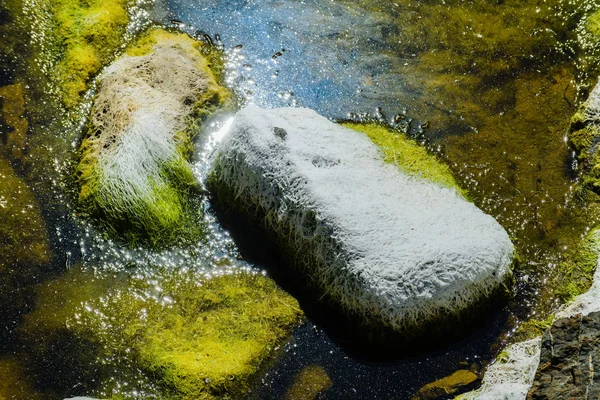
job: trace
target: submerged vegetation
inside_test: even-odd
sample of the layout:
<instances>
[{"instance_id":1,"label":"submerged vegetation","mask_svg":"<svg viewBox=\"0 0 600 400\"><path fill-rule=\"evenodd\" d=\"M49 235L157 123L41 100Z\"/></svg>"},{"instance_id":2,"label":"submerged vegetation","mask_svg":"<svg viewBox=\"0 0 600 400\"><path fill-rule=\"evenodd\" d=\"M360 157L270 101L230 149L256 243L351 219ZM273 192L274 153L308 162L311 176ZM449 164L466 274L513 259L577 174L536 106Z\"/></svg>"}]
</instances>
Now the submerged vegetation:
<instances>
[{"instance_id":1,"label":"submerged vegetation","mask_svg":"<svg viewBox=\"0 0 600 400\"><path fill-rule=\"evenodd\" d=\"M189 399L238 398L247 391L250 379L302 318L297 301L277 287L273 281L260 274L243 272L208 277L192 271L156 271L147 276L143 273L128 276L95 276L92 271L74 270L58 279L40 287L38 309L27 317L22 333L31 346L32 364L63 371L74 366L73 370L61 377L59 385L71 395L93 393L97 396L114 398L131 397L132 393L155 390L147 396ZM73 351L66 356L61 346L68 346Z\"/></svg>"},{"instance_id":2,"label":"submerged vegetation","mask_svg":"<svg viewBox=\"0 0 600 400\"><path fill-rule=\"evenodd\" d=\"M81 104L82 96L87 89L92 78L99 72L100 68L110 62L121 48L129 18L127 7L132 4L134 0L32 0L29 5L29 10L34 13L44 14L50 17L49 28L45 33L43 45L47 52L46 56L52 65L48 70L64 105L70 110Z\"/></svg>"}]
</instances>

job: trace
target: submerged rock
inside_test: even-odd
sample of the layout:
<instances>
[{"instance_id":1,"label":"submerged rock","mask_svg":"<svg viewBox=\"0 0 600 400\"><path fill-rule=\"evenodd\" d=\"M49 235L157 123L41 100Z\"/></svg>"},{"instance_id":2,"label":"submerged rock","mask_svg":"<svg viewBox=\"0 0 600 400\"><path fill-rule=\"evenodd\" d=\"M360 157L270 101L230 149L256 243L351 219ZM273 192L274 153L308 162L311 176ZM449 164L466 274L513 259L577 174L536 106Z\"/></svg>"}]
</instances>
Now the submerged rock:
<instances>
[{"instance_id":1,"label":"submerged rock","mask_svg":"<svg viewBox=\"0 0 600 400\"><path fill-rule=\"evenodd\" d=\"M298 303L268 278L258 273L241 272L209 277L200 272L184 271L149 270L130 276L103 276L74 268L67 275L40 287L38 308L26 318L21 334L31 352L29 365L34 369L39 367L41 376L49 370L56 371L58 377L46 386L61 396L89 395L101 398L138 398L141 393L152 398L183 398L190 399L239 398L246 392L251 378L302 318Z\"/></svg>"},{"instance_id":2,"label":"submerged rock","mask_svg":"<svg viewBox=\"0 0 600 400\"><path fill-rule=\"evenodd\" d=\"M454 323L501 286L509 274L513 247L505 231L495 220L467 201L457 190L401 172L397 167L384 163L379 150L364 134L337 125L307 109L288 108L265 110L251 106L238 113L215 158L208 182L221 203L232 208L263 228L277 243L293 266L304 276L313 281L318 290L347 311L360 315L364 321L388 327L412 337L423 328L440 329L442 322Z\"/></svg>"},{"instance_id":3,"label":"submerged rock","mask_svg":"<svg viewBox=\"0 0 600 400\"><path fill-rule=\"evenodd\" d=\"M317 396L326 392L332 387L333 383L325 370L321 366L315 365L309 365L301 370L296 376L292 385L287 391L285 395L285 400L312 400L318 397Z\"/></svg>"},{"instance_id":4,"label":"submerged rock","mask_svg":"<svg viewBox=\"0 0 600 400\"><path fill-rule=\"evenodd\" d=\"M227 96L226 91L218 85L208 60L202 52L205 45L183 34L171 33L158 29L150 32L124 55L107 68L101 77L99 90L92 109L89 133L81 145L81 160L77 171L81 187L79 202L86 211L102 220L115 232L127 231L131 240L147 239L154 244L171 241L175 231L186 228L187 195L195 184L190 165L187 160L196 120L222 102Z\"/></svg>"},{"instance_id":5,"label":"submerged rock","mask_svg":"<svg viewBox=\"0 0 600 400\"><path fill-rule=\"evenodd\" d=\"M427 384L420 389L411 400L431 400L445 398L449 395L455 393L462 388L471 384L478 379L476 374L468 370L459 370L448 376Z\"/></svg>"},{"instance_id":6,"label":"submerged rock","mask_svg":"<svg viewBox=\"0 0 600 400\"><path fill-rule=\"evenodd\" d=\"M46 227L41 215L37 201L23 181L17 177L9 163L0 158L0 178L2 182L0 186L0 253L2 257L0 261L0 272L5 273L10 272L19 275L18 266L29 268L33 265L38 265L48 263L50 259L50 251L46 234Z\"/></svg>"},{"instance_id":7,"label":"submerged rock","mask_svg":"<svg viewBox=\"0 0 600 400\"><path fill-rule=\"evenodd\" d=\"M543 340L540 361L532 387L528 394L527 399L535 400L540 399L567 399L578 398L595 399L600 398L600 383L596 377L595 371L600 370L600 360L597 356L597 350L600 345L600 312L593 312L585 316L577 315L556 320L550 330L546 331Z\"/></svg>"}]
</instances>

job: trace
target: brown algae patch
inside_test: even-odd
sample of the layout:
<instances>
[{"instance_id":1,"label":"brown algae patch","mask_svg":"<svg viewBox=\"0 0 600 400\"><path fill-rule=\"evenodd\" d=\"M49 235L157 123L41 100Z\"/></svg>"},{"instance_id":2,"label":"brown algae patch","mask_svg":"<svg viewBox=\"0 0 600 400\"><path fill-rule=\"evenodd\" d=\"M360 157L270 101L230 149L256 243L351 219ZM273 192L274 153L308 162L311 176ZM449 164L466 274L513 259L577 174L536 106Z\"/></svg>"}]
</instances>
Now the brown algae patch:
<instances>
[{"instance_id":1,"label":"brown algae patch","mask_svg":"<svg viewBox=\"0 0 600 400\"><path fill-rule=\"evenodd\" d=\"M17 177L9 163L0 157L0 217L0 253L2 257L0 261L0 270L5 273L19 265L28 268L32 266L49 263L51 255L46 234L46 227L41 215L37 201L29 189L21 179Z\"/></svg>"},{"instance_id":2,"label":"brown algae patch","mask_svg":"<svg viewBox=\"0 0 600 400\"><path fill-rule=\"evenodd\" d=\"M15 159L19 159L23 157L24 151L26 144L26 136L29 124L24 115L25 111L25 102L23 85L19 82L18 84L8 85L0 88L0 146L6 146L6 153Z\"/></svg>"},{"instance_id":3,"label":"brown algae patch","mask_svg":"<svg viewBox=\"0 0 600 400\"><path fill-rule=\"evenodd\" d=\"M321 366L315 365L310 365L305 367L297 374L291 387L287 391L285 395L285 400L314 400L319 395L327 392L331 388L333 384L328 374Z\"/></svg>"},{"instance_id":4,"label":"brown algae patch","mask_svg":"<svg viewBox=\"0 0 600 400\"><path fill-rule=\"evenodd\" d=\"M102 278L95 278L90 271L73 271L55 281L40 286L38 308L26 318L21 334L31 345L33 359L62 359L66 365L85 365L96 384L75 376L73 382L61 383L66 390L76 383L89 383L77 392L104 397L130 396L133 390L165 397L204 399L240 397L247 391L250 379L303 317L296 300L278 288L272 280L260 274L244 272L209 277L190 271L155 271L145 276L139 275ZM62 354L58 343L65 345L65 337L69 354Z\"/></svg>"},{"instance_id":5,"label":"brown algae patch","mask_svg":"<svg viewBox=\"0 0 600 400\"><path fill-rule=\"evenodd\" d=\"M25 370L21 364L21 360L16 356L2 356L0 359L0 375L2 379L0 382L0 400L20 399L35 400L42 400L44 397L33 389Z\"/></svg>"}]
</instances>

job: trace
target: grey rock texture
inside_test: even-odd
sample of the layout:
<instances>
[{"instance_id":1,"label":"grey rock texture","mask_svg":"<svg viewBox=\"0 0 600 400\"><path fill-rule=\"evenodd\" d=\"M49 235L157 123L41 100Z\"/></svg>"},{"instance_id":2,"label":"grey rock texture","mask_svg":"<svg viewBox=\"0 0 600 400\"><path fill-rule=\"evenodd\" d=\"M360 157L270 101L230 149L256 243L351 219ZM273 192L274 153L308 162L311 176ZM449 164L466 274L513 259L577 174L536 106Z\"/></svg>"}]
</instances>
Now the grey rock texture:
<instances>
[{"instance_id":1,"label":"grey rock texture","mask_svg":"<svg viewBox=\"0 0 600 400\"><path fill-rule=\"evenodd\" d=\"M527 399L532 400L553 399L557 400L568 399L600 399L600 312L593 312L586 316L578 315L556 320L550 330L545 333L542 343L540 361L532 387L528 394Z\"/></svg>"}]
</instances>

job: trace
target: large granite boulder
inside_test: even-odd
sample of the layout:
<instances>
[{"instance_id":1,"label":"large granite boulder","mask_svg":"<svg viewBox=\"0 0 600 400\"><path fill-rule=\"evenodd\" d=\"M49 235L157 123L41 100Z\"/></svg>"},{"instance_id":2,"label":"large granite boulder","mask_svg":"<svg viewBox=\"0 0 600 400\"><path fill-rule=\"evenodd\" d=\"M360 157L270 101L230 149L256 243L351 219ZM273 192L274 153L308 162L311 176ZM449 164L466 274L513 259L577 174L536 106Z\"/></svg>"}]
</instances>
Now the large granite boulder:
<instances>
[{"instance_id":1,"label":"large granite boulder","mask_svg":"<svg viewBox=\"0 0 600 400\"><path fill-rule=\"evenodd\" d=\"M288 260L302 275L307 276L323 294L347 311L362 316L363 320L407 334L414 334L424 326L455 321L501 286L509 273L514 248L506 232L496 221L469 202L455 189L409 175L382 160L380 150L362 133L342 127L308 109L290 108L267 110L249 106L237 114L215 157L208 181L220 203L229 206L263 228L277 243Z\"/></svg>"}]
</instances>

